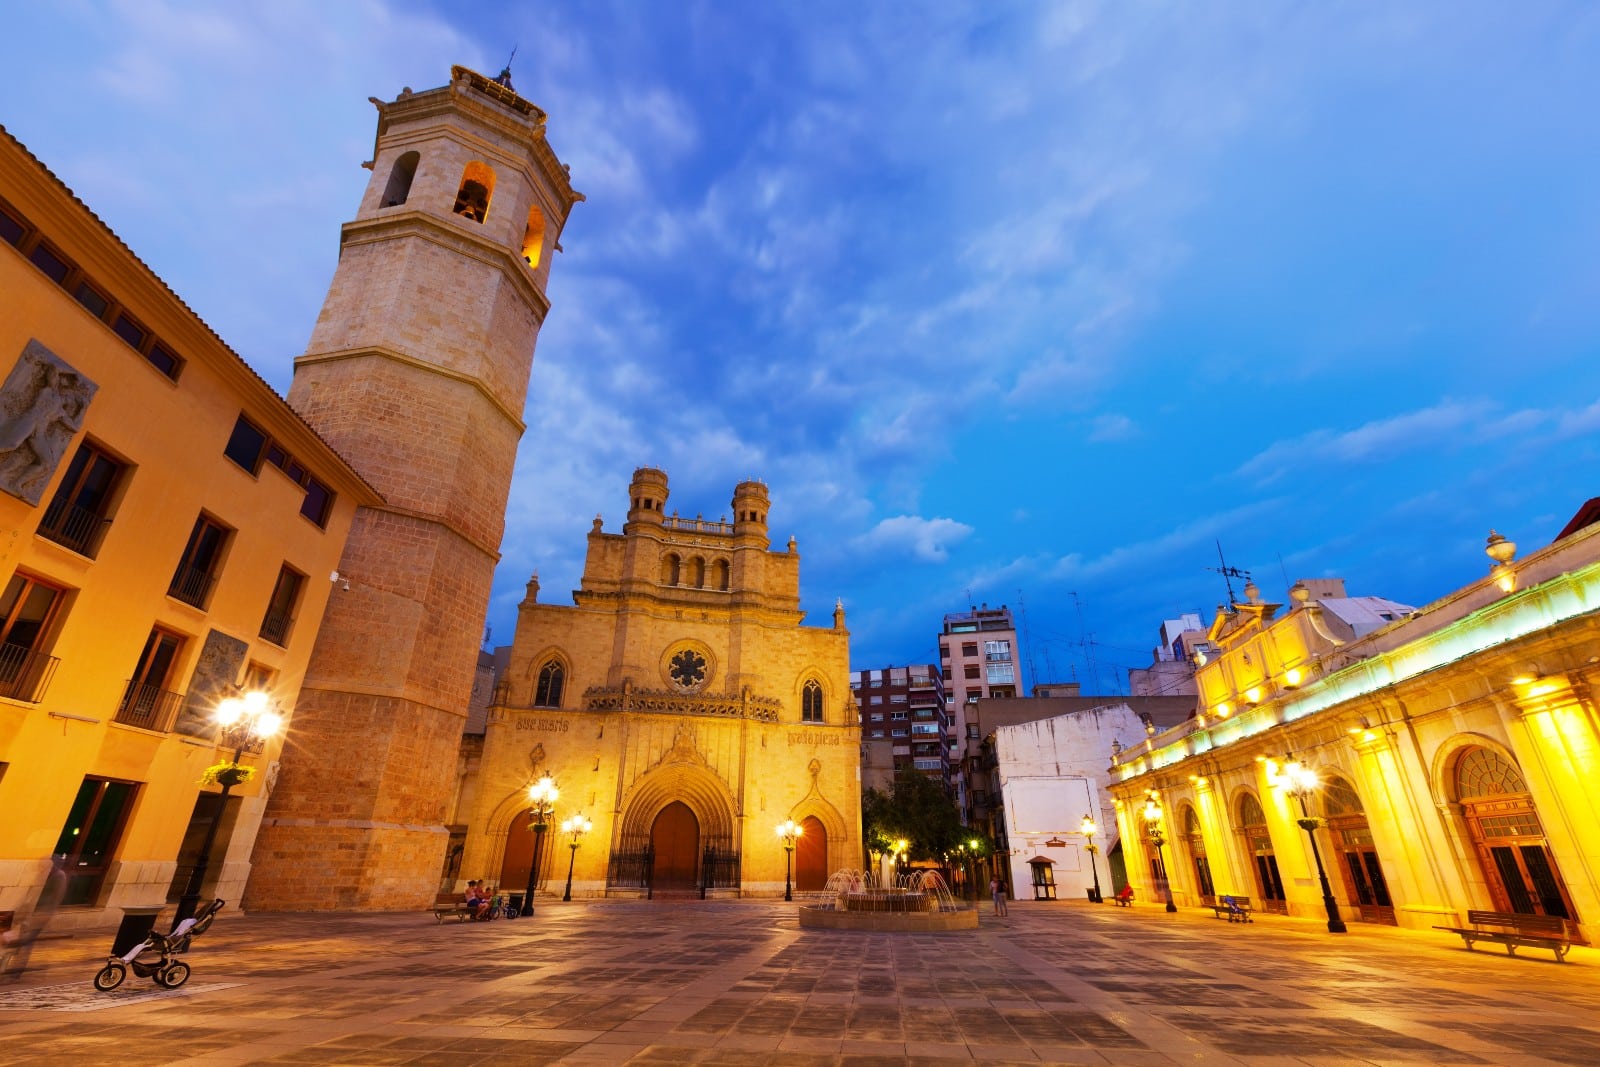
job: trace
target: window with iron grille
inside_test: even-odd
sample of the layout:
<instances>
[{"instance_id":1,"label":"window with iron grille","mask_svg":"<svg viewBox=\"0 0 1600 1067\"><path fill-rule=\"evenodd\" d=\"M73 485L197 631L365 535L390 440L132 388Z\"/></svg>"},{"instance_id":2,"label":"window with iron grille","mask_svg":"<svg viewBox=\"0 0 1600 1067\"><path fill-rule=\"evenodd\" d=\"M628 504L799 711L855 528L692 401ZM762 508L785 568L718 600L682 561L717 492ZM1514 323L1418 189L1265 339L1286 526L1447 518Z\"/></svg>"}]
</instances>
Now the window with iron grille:
<instances>
[{"instance_id":1,"label":"window with iron grille","mask_svg":"<svg viewBox=\"0 0 1600 1067\"><path fill-rule=\"evenodd\" d=\"M261 637L281 647L286 647L299 597L304 586L305 576L285 565L281 569L260 628Z\"/></svg>"},{"instance_id":2,"label":"window with iron grille","mask_svg":"<svg viewBox=\"0 0 1600 1067\"><path fill-rule=\"evenodd\" d=\"M195 523L168 590L170 596L201 609L206 607L220 571L226 547L232 531L202 514Z\"/></svg>"},{"instance_id":3,"label":"window with iron grille","mask_svg":"<svg viewBox=\"0 0 1600 1067\"><path fill-rule=\"evenodd\" d=\"M112 504L127 467L88 441L79 445L58 488L46 508L37 531L41 536L90 558L96 556L105 531L110 524Z\"/></svg>"}]
</instances>

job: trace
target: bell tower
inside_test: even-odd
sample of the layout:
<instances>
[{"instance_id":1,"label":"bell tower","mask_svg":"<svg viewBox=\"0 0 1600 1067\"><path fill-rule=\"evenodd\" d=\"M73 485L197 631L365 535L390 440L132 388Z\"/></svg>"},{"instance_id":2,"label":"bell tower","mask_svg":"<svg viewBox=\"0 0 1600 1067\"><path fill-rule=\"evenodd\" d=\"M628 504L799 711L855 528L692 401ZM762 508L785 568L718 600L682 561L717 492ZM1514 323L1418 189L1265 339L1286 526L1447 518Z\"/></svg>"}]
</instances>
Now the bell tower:
<instances>
[{"instance_id":1,"label":"bell tower","mask_svg":"<svg viewBox=\"0 0 1600 1067\"><path fill-rule=\"evenodd\" d=\"M397 909L426 905L435 895L449 837L444 824L504 520L535 343L549 306L545 291L551 253L573 205L583 199L545 138L545 113L512 90L508 71L492 80L458 66L445 87L374 102L379 114L371 178L354 220L343 225L338 265L307 349L297 360L288 402L379 491L385 504L359 510L339 568L342 589L331 597L288 734L282 769L257 840L245 906L270 910Z\"/></svg>"}]
</instances>

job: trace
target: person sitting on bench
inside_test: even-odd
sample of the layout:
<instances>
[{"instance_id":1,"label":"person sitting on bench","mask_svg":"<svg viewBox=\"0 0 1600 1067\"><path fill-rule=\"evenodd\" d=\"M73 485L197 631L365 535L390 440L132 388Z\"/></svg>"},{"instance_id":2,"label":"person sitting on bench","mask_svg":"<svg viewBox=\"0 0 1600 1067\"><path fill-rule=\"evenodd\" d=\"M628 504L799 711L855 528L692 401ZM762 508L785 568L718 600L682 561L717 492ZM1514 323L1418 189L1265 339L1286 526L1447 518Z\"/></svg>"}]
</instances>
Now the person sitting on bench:
<instances>
[{"instance_id":1,"label":"person sitting on bench","mask_svg":"<svg viewBox=\"0 0 1600 1067\"><path fill-rule=\"evenodd\" d=\"M1122 903L1126 904L1130 902L1133 896L1134 891L1131 885L1127 885L1117 894L1115 899Z\"/></svg>"}]
</instances>

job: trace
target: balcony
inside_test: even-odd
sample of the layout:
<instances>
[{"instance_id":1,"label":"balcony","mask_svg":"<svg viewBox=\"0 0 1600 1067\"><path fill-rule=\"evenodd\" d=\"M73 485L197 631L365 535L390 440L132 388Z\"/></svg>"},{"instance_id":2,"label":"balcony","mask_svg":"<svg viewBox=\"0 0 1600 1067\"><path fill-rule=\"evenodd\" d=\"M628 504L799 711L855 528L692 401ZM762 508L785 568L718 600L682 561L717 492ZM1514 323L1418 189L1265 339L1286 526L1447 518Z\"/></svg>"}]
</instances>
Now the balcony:
<instances>
[{"instance_id":1,"label":"balcony","mask_svg":"<svg viewBox=\"0 0 1600 1067\"><path fill-rule=\"evenodd\" d=\"M0 697L36 704L42 699L59 663L59 658L34 651L24 646L7 643L0 646Z\"/></svg>"},{"instance_id":2,"label":"balcony","mask_svg":"<svg viewBox=\"0 0 1600 1067\"><path fill-rule=\"evenodd\" d=\"M263 620L260 632L262 638L280 647L286 647L288 635L292 628L294 618L287 612L269 611Z\"/></svg>"},{"instance_id":3,"label":"balcony","mask_svg":"<svg viewBox=\"0 0 1600 1067\"><path fill-rule=\"evenodd\" d=\"M157 686L140 684L137 680L129 680L114 718L116 722L147 729L162 731L169 730L184 699L183 693L162 690Z\"/></svg>"},{"instance_id":4,"label":"balcony","mask_svg":"<svg viewBox=\"0 0 1600 1067\"><path fill-rule=\"evenodd\" d=\"M204 609L216 579L210 572L183 566L174 577L168 591L168 595L200 609Z\"/></svg>"},{"instance_id":5,"label":"balcony","mask_svg":"<svg viewBox=\"0 0 1600 1067\"><path fill-rule=\"evenodd\" d=\"M39 535L86 557L94 558L111 520L95 512L57 500L48 507L37 530Z\"/></svg>"}]
</instances>

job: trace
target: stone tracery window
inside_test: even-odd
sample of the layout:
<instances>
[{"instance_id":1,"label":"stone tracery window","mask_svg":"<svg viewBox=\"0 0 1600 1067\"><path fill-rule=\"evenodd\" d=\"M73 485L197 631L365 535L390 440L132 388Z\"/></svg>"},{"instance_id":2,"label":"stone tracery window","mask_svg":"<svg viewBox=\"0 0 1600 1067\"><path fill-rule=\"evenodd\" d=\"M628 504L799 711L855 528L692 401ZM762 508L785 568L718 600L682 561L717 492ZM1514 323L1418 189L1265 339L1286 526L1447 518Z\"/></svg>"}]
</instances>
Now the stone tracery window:
<instances>
[{"instance_id":1,"label":"stone tracery window","mask_svg":"<svg viewBox=\"0 0 1600 1067\"><path fill-rule=\"evenodd\" d=\"M802 722L823 723L823 693L819 682L815 679L808 679L803 687L802 698Z\"/></svg>"},{"instance_id":2,"label":"stone tracery window","mask_svg":"<svg viewBox=\"0 0 1600 1067\"><path fill-rule=\"evenodd\" d=\"M564 685L564 668L559 660L551 659L542 666L539 672L534 703L536 707L560 708Z\"/></svg>"},{"instance_id":3,"label":"stone tracery window","mask_svg":"<svg viewBox=\"0 0 1600 1067\"><path fill-rule=\"evenodd\" d=\"M1342 815L1362 813L1363 809L1359 796L1351 785L1341 777L1330 776L1324 784L1322 797L1325 815L1330 817Z\"/></svg>"}]
</instances>

